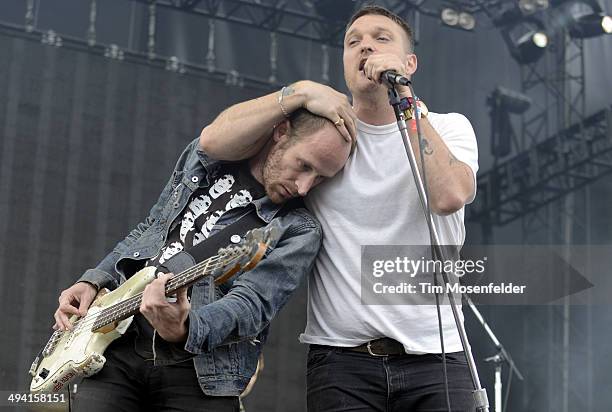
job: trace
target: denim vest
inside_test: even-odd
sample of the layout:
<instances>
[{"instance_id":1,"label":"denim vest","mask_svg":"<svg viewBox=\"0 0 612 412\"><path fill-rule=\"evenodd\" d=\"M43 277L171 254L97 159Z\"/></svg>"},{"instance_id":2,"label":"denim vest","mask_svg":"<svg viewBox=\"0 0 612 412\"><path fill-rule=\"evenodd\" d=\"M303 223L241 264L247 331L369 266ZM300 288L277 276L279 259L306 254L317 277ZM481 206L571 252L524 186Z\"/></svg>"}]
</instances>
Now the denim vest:
<instances>
[{"instance_id":1,"label":"denim vest","mask_svg":"<svg viewBox=\"0 0 612 412\"><path fill-rule=\"evenodd\" d=\"M212 277L205 277L195 283L192 288L188 338L184 346L170 344L154 336L155 365L166 365L192 358L201 388L209 396L235 396L241 393L255 371L262 344L266 339L268 324L311 270L321 244L321 229L317 221L303 208L294 209L285 214L278 215L282 205L274 204L266 196L243 208L237 208L223 214L210 233L214 234L246 213L248 208L255 207L257 215L268 225L274 220L279 226L280 238L274 248L268 248L264 259L251 271L240 273L221 287L215 286ZM146 219L127 235L95 268L87 270L78 281L88 281L99 288L114 289L143 266L146 260L156 255L165 244L166 238L196 189L210 185L223 163L212 159L198 149L198 139L194 139L183 151L168 182Z\"/></svg>"}]
</instances>

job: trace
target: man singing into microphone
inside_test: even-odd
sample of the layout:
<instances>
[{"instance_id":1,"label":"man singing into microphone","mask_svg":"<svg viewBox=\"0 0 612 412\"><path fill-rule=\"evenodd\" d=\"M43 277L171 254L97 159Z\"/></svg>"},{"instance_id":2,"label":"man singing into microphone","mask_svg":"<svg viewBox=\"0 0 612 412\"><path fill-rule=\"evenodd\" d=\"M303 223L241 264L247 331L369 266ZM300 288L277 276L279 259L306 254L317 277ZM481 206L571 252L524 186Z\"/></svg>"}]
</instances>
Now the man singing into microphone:
<instances>
[{"instance_id":1,"label":"man singing into microphone","mask_svg":"<svg viewBox=\"0 0 612 412\"><path fill-rule=\"evenodd\" d=\"M274 123L266 120L265 113L273 113L275 104L282 103L286 112L304 107L331 120L343 134L357 135L357 149L343 170L325 186L312 191L306 203L323 226L323 246L316 260L314 276L309 278L308 318L305 332L300 337L301 342L310 344L307 381L308 411L313 412L358 411L438 411L447 409L437 311L435 305L365 305L361 303L360 252L362 245L429 245L430 237L396 121L381 75L388 70L408 78L417 71L417 58L414 53L412 31L402 19L382 7L370 6L358 11L349 21L344 39L343 57L345 80L353 98L353 111L347 111L336 93L319 84L304 81L298 82L274 94L230 108L223 120L229 123L250 113L258 113L261 131ZM424 160L430 205L442 245L462 245L465 239L464 206L475 198L477 163L477 143L471 124L462 114L433 114L420 101ZM453 411L473 410L472 385L466 361L449 305L441 305L440 310L447 370L449 400ZM223 158L237 152L247 156L266 141L260 134L229 141L223 136L204 129L201 141L214 156ZM410 142L420 165L419 150L412 110L407 110ZM407 87L397 87L401 97L412 97Z\"/></svg>"}]
</instances>

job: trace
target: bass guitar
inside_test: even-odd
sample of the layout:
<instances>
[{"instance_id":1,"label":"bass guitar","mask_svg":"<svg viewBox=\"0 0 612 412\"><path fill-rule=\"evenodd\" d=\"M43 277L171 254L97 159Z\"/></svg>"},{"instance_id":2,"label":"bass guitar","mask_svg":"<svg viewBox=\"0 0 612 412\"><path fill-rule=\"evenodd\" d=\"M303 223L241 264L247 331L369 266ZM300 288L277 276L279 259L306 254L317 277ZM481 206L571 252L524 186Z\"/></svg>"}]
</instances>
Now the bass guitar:
<instances>
[{"instance_id":1,"label":"bass guitar","mask_svg":"<svg viewBox=\"0 0 612 412\"><path fill-rule=\"evenodd\" d=\"M156 278L157 267L150 266L142 269L113 291L101 289L84 317L72 316L70 320L73 325L71 330L54 332L29 369L33 378L30 387L30 392L58 392L77 379L93 375L102 369L106 360L103 354L110 343L123 335L131 323L134 315L138 313L145 287ZM241 243L220 249L217 254L174 276L167 281L165 291L167 296L172 295L179 289L190 285L206 276L213 276L216 284L222 284L238 272L251 270L263 257L268 246L278 241L278 230L272 225L266 229L260 228L248 232Z\"/></svg>"}]
</instances>

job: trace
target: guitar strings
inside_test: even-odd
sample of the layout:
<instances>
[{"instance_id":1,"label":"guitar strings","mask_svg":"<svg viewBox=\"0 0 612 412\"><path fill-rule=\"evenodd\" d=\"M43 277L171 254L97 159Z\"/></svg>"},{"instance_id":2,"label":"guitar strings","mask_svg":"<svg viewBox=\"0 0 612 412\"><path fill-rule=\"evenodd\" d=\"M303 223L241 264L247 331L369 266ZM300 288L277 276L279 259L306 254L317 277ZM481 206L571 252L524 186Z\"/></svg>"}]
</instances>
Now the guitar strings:
<instances>
[{"instance_id":1,"label":"guitar strings","mask_svg":"<svg viewBox=\"0 0 612 412\"><path fill-rule=\"evenodd\" d=\"M106 308L99 312L92 314L88 314L76 321L72 330L65 331L60 336L67 332L77 334L83 329L93 325L97 322L105 322L99 326L103 326L115 320L113 317L118 311L121 312L129 308L132 310L138 308L140 304L136 302L142 298L143 292L139 293L123 301ZM215 270L222 266L230 264L236 261L244 256L244 254L232 257L225 264L219 265L220 261L227 258L216 255L180 273L167 281L166 288L175 286L176 283L196 277L202 269L206 272Z\"/></svg>"},{"instance_id":2,"label":"guitar strings","mask_svg":"<svg viewBox=\"0 0 612 412\"><path fill-rule=\"evenodd\" d=\"M43 352L53 349L58 342L68 333L69 335L68 339L71 339L78 335L86 328L91 325L95 325L100 320L104 320L103 326L113 321L113 316L104 315L105 312L111 309L117 309L121 308L121 310L129 309L129 305L125 305L126 302L140 300L143 294L142 292L124 301L106 308L99 312L94 314L88 314L74 322L74 326L72 330L64 331L55 331L43 349ZM182 272L170 279L166 284L166 289L173 287L170 283L172 282L174 286L180 281L189 281L189 279L198 277L199 272L203 269L203 273L209 272L209 266L212 262L211 272L221 267L231 263L243 257L241 255L233 256L223 265L219 264L220 260L225 258L217 255L203 261L189 269ZM130 303L135 308L140 306Z\"/></svg>"},{"instance_id":3,"label":"guitar strings","mask_svg":"<svg viewBox=\"0 0 612 412\"><path fill-rule=\"evenodd\" d=\"M77 333L83 329L91 325L92 326L99 321L105 321L103 325L113 321L112 317L118 310L122 311L134 306L134 310L138 306L134 304L142 298L143 293L139 291L139 293L123 301L106 308L94 314L83 317L75 322L75 327L73 330ZM205 273L208 269L208 266L213 263L211 270L217 269L216 263L223 258L217 255L208 259L193 267L179 274L174 278L170 279L167 284L173 279L178 278L188 278L200 271L203 267ZM113 312L112 314L108 312Z\"/></svg>"},{"instance_id":4,"label":"guitar strings","mask_svg":"<svg viewBox=\"0 0 612 412\"><path fill-rule=\"evenodd\" d=\"M100 327L123 317L126 312L130 312L137 309L140 305L143 294L143 292L141 292L123 301L109 307L98 313L98 317L94 326L94 328L98 323ZM166 284L166 292L178 286L182 283L188 283L200 276L203 268L203 273L209 272L208 263L202 268L202 265L198 265L196 269L184 272L169 280ZM216 266L210 269L215 270Z\"/></svg>"},{"instance_id":5,"label":"guitar strings","mask_svg":"<svg viewBox=\"0 0 612 412\"><path fill-rule=\"evenodd\" d=\"M226 266L234 261L241 258L246 255L247 249L242 246L240 254L233 256L219 258L219 257L210 258L170 279L166 285L166 289L179 288L182 283L189 283L201 275L200 273L203 269L204 273L209 270L208 267L212 261L214 266L209 271L213 271L222 266ZM97 323L102 323L102 326L122 317L122 311L132 311L136 309L140 306L140 300L142 296L142 292L136 295L106 309L99 313ZM229 260L221 265L216 265L221 258Z\"/></svg>"},{"instance_id":6,"label":"guitar strings","mask_svg":"<svg viewBox=\"0 0 612 412\"><path fill-rule=\"evenodd\" d=\"M139 291L139 293L123 301L106 308L99 312L83 317L75 322L75 328L73 328L73 333L80 333L81 330L90 326L95 326L96 322L103 322L100 327L105 325L113 321L113 317L117 312L121 312L130 309L136 309L139 305L138 300L142 299L143 293ZM217 269L214 266L221 257L215 256L204 261L190 269L183 272L176 276L176 278L187 279L198 272L204 265L204 272L206 272L210 263L214 261L212 270Z\"/></svg>"}]
</instances>

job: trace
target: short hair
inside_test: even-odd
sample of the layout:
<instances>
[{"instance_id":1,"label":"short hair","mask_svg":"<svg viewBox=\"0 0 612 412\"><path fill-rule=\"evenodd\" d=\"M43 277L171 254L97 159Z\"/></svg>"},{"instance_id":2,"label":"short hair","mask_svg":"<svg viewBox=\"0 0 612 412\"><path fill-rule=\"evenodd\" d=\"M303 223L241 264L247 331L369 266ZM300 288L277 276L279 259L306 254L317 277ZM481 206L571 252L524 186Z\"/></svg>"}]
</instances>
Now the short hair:
<instances>
[{"instance_id":1,"label":"short hair","mask_svg":"<svg viewBox=\"0 0 612 412\"><path fill-rule=\"evenodd\" d=\"M298 138L310 135L323 128L327 122L331 122L326 118L313 114L305 109L301 108L292 112L289 117L290 129L289 133L291 138Z\"/></svg>"},{"instance_id":2,"label":"short hair","mask_svg":"<svg viewBox=\"0 0 612 412\"><path fill-rule=\"evenodd\" d=\"M407 36L409 51L414 51L414 37L412 29L403 18L383 7L376 5L367 5L356 11L350 19L345 28L345 35L353 23L359 18L366 15L378 15L386 17L400 26L404 31Z\"/></svg>"},{"instance_id":3,"label":"short hair","mask_svg":"<svg viewBox=\"0 0 612 412\"><path fill-rule=\"evenodd\" d=\"M335 125L329 119L312 113L306 109L301 108L292 112L289 116L290 129L289 130L290 144L296 143L304 137L308 136L320 130L328 123L335 127ZM355 148L355 143L354 139L351 139L351 149L350 153L352 154Z\"/></svg>"}]
</instances>

